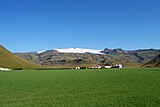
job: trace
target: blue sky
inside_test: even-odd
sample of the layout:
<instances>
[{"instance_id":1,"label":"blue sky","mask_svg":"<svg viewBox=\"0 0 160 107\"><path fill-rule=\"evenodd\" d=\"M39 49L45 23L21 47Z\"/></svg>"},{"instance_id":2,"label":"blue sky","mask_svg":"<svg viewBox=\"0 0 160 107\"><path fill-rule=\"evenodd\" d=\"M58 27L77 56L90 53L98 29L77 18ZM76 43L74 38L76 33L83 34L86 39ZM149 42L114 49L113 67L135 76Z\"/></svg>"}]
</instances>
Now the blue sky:
<instances>
[{"instance_id":1,"label":"blue sky","mask_svg":"<svg viewBox=\"0 0 160 107\"><path fill-rule=\"evenodd\" d=\"M160 0L0 0L0 44L4 46L8 49L13 52L39 51L47 49L76 47L83 48L99 49L110 48L120 48L132 50L132 49L153 48L160 48L160 5Z\"/></svg>"}]
</instances>

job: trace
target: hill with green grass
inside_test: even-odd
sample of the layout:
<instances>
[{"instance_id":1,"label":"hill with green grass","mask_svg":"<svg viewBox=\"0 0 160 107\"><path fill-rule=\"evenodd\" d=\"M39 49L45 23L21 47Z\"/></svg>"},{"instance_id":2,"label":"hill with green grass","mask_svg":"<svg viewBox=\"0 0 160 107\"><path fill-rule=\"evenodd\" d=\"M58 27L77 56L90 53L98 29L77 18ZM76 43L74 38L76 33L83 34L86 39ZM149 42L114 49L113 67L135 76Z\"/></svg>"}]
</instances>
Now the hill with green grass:
<instances>
[{"instance_id":1,"label":"hill with green grass","mask_svg":"<svg viewBox=\"0 0 160 107\"><path fill-rule=\"evenodd\" d=\"M28 69L39 68L40 66L41 65L35 64L33 63L25 60L21 58L20 58L17 56L13 54L5 48L4 47L0 45L0 67L2 67L14 69L20 68L24 69Z\"/></svg>"}]
</instances>

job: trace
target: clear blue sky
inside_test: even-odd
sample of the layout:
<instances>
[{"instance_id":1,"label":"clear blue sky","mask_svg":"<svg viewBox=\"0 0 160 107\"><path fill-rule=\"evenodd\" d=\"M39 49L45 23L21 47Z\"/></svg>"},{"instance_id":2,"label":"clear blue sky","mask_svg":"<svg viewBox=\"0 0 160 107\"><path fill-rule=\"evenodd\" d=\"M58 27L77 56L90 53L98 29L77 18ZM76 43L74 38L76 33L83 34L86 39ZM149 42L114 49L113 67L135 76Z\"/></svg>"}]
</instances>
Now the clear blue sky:
<instances>
[{"instance_id":1,"label":"clear blue sky","mask_svg":"<svg viewBox=\"0 0 160 107\"><path fill-rule=\"evenodd\" d=\"M149 48L160 48L160 0L0 0L0 44L4 46L13 52L39 51L47 49L75 47L96 49L111 48L136 49Z\"/></svg>"}]
</instances>

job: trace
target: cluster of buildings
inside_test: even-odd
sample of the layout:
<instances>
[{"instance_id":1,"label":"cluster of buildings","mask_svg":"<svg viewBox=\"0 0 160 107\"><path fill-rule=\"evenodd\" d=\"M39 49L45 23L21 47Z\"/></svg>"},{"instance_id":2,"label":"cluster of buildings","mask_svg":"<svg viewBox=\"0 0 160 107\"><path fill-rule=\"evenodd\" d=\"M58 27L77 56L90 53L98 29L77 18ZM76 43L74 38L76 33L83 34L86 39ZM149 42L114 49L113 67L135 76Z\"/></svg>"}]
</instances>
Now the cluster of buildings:
<instances>
[{"instance_id":1,"label":"cluster of buildings","mask_svg":"<svg viewBox=\"0 0 160 107\"><path fill-rule=\"evenodd\" d=\"M110 68L123 68L123 65L121 64L117 64L114 66L106 66L96 65L84 67L77 67L74 69L98 69L107 68L105 69ZM11 69L7 68L0 67L0 71L11 71Z\"/></svg>"},{"instance_id":2,"label":"cluster of buildings","mask_svg":"<svg viewBox=\"0 0 160 107\"><path fill-rule=\"evenodd\" d=\"M117 64L114 66L106 66L96 65L84 67L77 67L74 69L85 69L83 68L88 69L95 69L108 68L123 68L123 65L121 64Z\"/></svg>"}]
</instances>

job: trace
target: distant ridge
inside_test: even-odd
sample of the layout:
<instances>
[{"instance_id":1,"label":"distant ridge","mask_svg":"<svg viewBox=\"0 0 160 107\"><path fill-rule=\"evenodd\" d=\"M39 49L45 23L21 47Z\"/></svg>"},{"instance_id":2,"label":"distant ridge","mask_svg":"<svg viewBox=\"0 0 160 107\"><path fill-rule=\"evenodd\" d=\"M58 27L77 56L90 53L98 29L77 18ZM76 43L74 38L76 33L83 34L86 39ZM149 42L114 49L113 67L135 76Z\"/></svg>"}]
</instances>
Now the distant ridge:
<instances>
[{"instance_id":1,"label":"distant ridge","mask_svg":"<svg viewBox=\"0 0 160 107\"><path fill-rule=\"evenodd\" d=\"M152 60L145 64L144 65L144 66L149 67L160 67L160 54Z\"/></svg>"},{"instance_id":2,"label":"distant ridge","mask_svg":"<svg viewBox=\"0 0 160 107\"><path fill-rule=\"evenodd\" d=\"M148 62L160 54L160 50L158 49L147 49L133 50L129 50L129 51L118 48L119 49L110 49L106 48L103 50L84 49L78 48L70 48L66 49L58 49L43 51L36 53L38 52L19 53L13 53L20 57L38 64L50 66L55 67L70 67L81 66L100 65L108 65L123 64L125 68L126 67L135 67L144 65L147 61Z\"/></svg>"},{"instance_id":3,"label":"distant ridge","mask_svg":"<svg viewBox=\"0 0 160 107\"><path fill-rule=\"evenodd\" d=\"M37 68L41 66L36 64L35 64L31 62L25 60L21 58L20 58L17 56L13 54L5 48L4 47L0 45L0 67L4 67L13 69L16 68L23 68L28 69Z\"/></svg>"}]
</instances>

